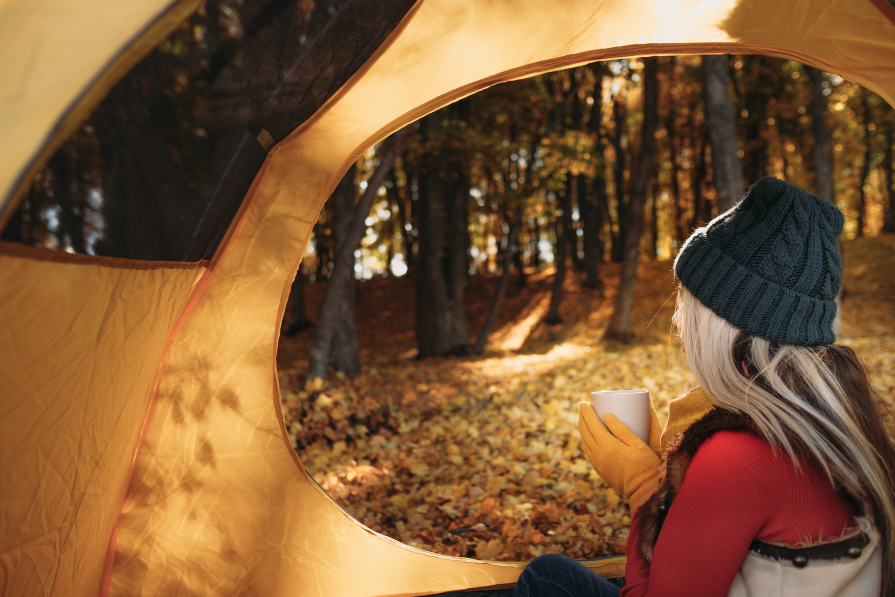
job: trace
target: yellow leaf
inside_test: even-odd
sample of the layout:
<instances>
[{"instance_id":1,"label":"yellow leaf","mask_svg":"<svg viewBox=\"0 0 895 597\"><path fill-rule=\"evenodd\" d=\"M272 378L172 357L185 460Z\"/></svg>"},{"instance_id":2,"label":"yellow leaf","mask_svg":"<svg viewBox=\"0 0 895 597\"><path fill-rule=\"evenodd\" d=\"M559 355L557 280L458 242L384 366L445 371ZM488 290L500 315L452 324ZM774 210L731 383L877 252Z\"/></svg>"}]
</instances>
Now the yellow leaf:
<instances>
[{"instance_id":1,"label":"yellow leaf","mask_svg":"<svg viewBox=\"0 0 895 597\"><path fill-rule=\"evenodd\" d=\"M604 492L608 508L613 509L618 506L620 501L620 497L617 493L612 487L608 487Z\"/></svg>"}]
</instances>

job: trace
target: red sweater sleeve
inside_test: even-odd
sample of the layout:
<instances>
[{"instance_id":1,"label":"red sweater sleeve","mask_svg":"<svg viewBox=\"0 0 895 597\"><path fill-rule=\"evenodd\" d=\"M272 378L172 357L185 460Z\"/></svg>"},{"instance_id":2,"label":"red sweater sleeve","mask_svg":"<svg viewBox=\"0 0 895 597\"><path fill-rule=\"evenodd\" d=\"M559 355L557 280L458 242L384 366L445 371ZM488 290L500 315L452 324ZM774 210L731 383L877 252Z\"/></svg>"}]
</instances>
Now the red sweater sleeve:
<instances>
[{"instance_id":1,"label":"red sweater sleeve","mask_svg":"<svg viewBox=\"0 0 895 597\"><path fill-rule=\"evenodd\" d=\"M776 470L787 457L775 458L770 447L765 441L743 432L719 432L704 443L694 456L678 494L672 504L657 543L651 564L644 561L637 551L639 511L635 514L627 550L629 558L623 597L726 596L752 541L759 535L770 519L780 512L788 475Z\"/></svg>"}]
</instances>

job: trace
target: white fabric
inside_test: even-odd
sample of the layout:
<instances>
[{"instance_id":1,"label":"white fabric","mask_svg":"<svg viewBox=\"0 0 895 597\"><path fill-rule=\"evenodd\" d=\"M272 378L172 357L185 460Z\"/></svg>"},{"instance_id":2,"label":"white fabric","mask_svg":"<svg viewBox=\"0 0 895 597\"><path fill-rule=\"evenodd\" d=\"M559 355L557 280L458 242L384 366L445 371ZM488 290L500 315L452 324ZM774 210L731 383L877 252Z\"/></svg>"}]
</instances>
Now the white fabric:
<instances>
[{"instance_id":1,"label":"white fabric","mask_svg":"<svg viewBox=\"0 0 895 597\"><path fill-rule=\"evenodd\" d=\"M728 597L878 597L881 574L881 551L874 540L864 548L861 556L855 559L845 558L838 560L809 562L807 566L798 569L792 562L773 559L749 551L728 593Z\"/></svg>"}]
</instances>

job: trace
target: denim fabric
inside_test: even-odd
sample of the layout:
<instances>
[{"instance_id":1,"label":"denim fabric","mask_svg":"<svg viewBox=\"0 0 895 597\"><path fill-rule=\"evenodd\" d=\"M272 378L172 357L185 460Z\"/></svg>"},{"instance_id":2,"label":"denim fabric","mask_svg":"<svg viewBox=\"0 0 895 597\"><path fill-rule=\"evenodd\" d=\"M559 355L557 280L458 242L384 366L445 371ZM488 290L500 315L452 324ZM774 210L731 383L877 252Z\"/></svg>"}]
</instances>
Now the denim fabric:
<instances>
[{"instance_id":1,"label":"denim fabric","mask_svg":"<svg viewBox=\"0 0 895 597\"><path fill-rule=\"evenodd\" d=\"M514 597L618 597L621 588L615 582L602 578L582 564L566 556L558 554L548 554L536 558L530 562L521 575L515 588Z\"/></svg>"}]
</instances>

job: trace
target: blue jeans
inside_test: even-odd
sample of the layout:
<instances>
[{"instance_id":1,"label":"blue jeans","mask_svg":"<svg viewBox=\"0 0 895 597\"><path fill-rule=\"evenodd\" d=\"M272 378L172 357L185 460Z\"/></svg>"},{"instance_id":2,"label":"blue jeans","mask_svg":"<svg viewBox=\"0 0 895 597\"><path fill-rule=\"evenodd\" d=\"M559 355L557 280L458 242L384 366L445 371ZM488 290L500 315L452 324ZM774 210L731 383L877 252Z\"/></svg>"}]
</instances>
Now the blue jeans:
<instances>
[{"instance_id":1,"label":"blue jeans","mask_svg":"<svg viewBox=\"0 0 895 597\"><path fill-rule=\"evenodd\" d=\"M558 554L546 554L533 559L524 570L515 586L514 597L618 597L623 580L620 585L601 577L580 563L566 556Z\"/></svg>"}]
</instances>

